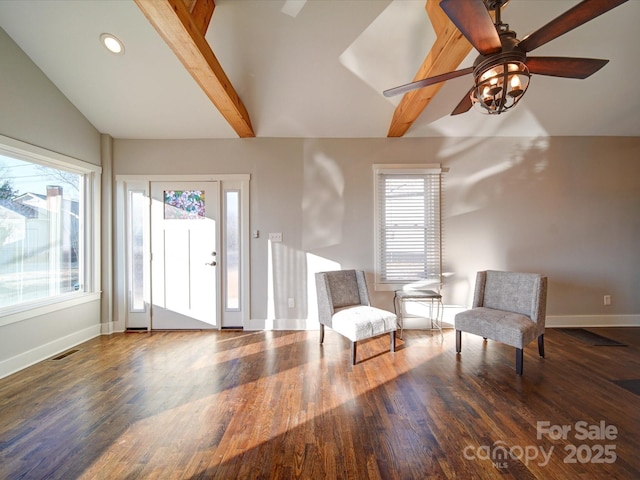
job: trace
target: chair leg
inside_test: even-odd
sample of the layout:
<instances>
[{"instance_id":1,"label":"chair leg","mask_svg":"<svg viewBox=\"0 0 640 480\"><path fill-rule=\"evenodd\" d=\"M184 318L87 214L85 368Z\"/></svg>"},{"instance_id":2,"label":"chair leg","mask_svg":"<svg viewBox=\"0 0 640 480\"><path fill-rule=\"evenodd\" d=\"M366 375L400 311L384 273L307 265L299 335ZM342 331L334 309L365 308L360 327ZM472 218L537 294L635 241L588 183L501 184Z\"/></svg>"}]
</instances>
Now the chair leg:
<instances>
[{"instance_id":1,"label":"chair leg","mask_svg":"<svg viewBox=\"0 0 640 480\"><path fill-rule=\"evenodd\" d=\"M351 355L352 365L355 365L356 363L356 349L357 351L356 341L352 341L351 344Z\"/></svg>"},{"instance_id":2,"label":"chair leg","mask_svg":"<svg viewBox=\"0 0 640 480\"><path fill-rule=\"evenodd\" d=\"M538 338L538 344L539 354L541 358L544 358L545 357L544 346L544 334L541 334Z\"/></svg>"},{"instance_id":3,"label":"chair leg","mask_svg":"<svg viewBox=\"0 0 640 480\"><path fill-rule=\"evenodd\" d=\"M520 348L516 348L516 371L518 375L522 376L523 372L523 349Z\"/></svg>"},{"instance_id":4,"label":"chair leg","mask_svg":"<svg viewBox=\"0 0 640 480\"><path fill-rule=\"evenodd\" d=\"M400 300L398 299L397 292L394 295L394 302L393 300L394 308L394 313L396 314L397 320L397 325L400 329L400 337L402 340L403 336L403 327L402 308L402 304ZM398 304L400 304L400 308L398 308Z\"/></svg>"},{"instance_id":5,"label":"chair leg","mask_svg":"<svg viewBox=\"0 0 640 480\"><path fill-rule=\"evenodd\" d=\"M461 352L461 335L462 331L460 330L456 330L456 352L459 353Z\"/></svg>"},{"instance_id":6,"label":"chair leg","mask_svg":"<svg viewBox=\"0 0 640 480\"><path fill-rule=\"evenodd\" d=\"M320 338L320 344L323 344L324 336L324 324L320 324L320 335L319 340Z\"/></svg>"},{"instance_id":7,"label":"chair leg","mask_svg":"<svg viewBox=\"0 0 640 480\"><path fill-rule=\"evenodd\" d=\"M392 331L391 333L390 331L390 350L391 352L395 352L395 345L396 335L396 331Z\"/></svg>"}]
</instances>

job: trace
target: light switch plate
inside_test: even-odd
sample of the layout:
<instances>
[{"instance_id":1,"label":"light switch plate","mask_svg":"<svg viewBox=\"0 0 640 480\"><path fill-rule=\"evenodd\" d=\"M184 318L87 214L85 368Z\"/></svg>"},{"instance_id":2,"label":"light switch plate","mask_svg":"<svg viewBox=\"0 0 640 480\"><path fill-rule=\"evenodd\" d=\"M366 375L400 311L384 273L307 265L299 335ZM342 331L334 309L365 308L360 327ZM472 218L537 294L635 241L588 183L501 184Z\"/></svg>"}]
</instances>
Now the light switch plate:
<instances>
[{"instance_id":1,"label":"light switch plate","mask_svg":"<svg viewBox=\"0 0 640 480\"><path fill-rule=\"evenodd\" d=\"M280 232L278 233L269 233L269 240L274 243L277 243L282 242L283 238L282 233Z\"/></svg>"}]
</instances>

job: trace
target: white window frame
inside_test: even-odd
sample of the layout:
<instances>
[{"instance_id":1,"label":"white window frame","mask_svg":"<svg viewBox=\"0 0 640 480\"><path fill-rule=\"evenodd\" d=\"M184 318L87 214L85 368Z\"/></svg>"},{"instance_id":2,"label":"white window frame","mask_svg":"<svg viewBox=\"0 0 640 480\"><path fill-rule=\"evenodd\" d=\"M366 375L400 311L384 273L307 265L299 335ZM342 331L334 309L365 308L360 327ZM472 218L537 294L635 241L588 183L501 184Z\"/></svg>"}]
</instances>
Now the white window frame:
<instances>
[{"instance_id":1,"label":"white window frame","mask_svg":"<svg viewBox=\"0 0 640 480\"><path fill-rule=\"evenodd\" d=\"M373 164L374 198L375 275L375 289L381 291L392 291L402 289L408 286L412 288L440 289L442 270L442 255L441 208L442 176L443 170L439 164ZM380 182L382 175L438 175L437 203L431 213L437 218L437 224L434 225L437 231L437 240L438 244L436 248L437 257L434 261L436 273L432 276L427 278L416 277L393 280L384 278L383 270L384 244L382 232L384 210L382 206L383 201Z\"/></svg>"},{"instance_id":2,"label":"white window frame","mask_svg":"<svg viewBox=\"0 0 640 480\"><path fill-rule=\"evenodd\" d=\"M63 294L0 308L0 326L18 322L35 316L44 315L60 310L100 299L101 282L100 253L100 233L101 215L100 208L102 167L93 164L0 135L0 150L1 154L36 164L67 171L84 176L84 205L81 212L83 223L80 232L81 245L80 250L83 257L83 274L84 282L82 286L82 291Z\"/></svg>"},{"instance_id":3,"label":"white window frame","mask_svg":"<svg viewBox=\"0 0 640 480\"><path fill-rule=\"evenodd\" d=\"M220 245L220 249L224 263L222 271L221 298L222 302L220 328L244 327L248 326L250 318L250 282L249 261L250 255L249 224L249 182L250 176L246 175L237 179L229 178L221 180L222 213L221 218L223 227L222 238ZM227 301L228 296L227 287L227 277L228 271L226 264L227 247L226 243L227 197L227 192L234 192L238 194L238 203L239 207L238 214L239 230L238 234L239 250L239 271L240 278L239 285L239 304L237 308L227 308Z\"/></svg>"}]
</instances>

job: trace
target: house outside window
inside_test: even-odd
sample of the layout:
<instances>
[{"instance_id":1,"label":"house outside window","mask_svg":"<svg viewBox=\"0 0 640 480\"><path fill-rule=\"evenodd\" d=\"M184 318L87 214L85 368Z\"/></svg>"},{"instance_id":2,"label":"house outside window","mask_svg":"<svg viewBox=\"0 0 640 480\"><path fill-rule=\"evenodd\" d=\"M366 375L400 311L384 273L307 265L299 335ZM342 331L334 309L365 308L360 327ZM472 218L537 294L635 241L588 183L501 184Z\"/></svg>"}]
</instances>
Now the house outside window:
<instances>
[{"instance_id":1,"label":"house outside window","mask_svg":"<svg viewBox=\"0 0 640 480\"><path fill-rule=\"evenodd\" d=\"M37 159L30 158L29 152L24 152L0 145L0 233L0 314L31 305L54 301L91 291L95 282L89 274L92 268L87 259L92 255L87 250L87 241L92 237L86 233L86 223L91 214L87 210L87 195L91 190L100 167L83 168L84 161L66 165L58 159L52 159L50 163L39 155Z\"/></svg>"},{"instance_id":2,"label":"house outside window","mask_svg":"<svg viewBox=\"0 0 640 480\"><path fill-rule=\"evenodd\" d=\"M441 183L442 170L439 165L374 165L374 178L376 253L376 290L396 290L405 286L439 288L441 280Z\"/></svg>"}]
</instances>

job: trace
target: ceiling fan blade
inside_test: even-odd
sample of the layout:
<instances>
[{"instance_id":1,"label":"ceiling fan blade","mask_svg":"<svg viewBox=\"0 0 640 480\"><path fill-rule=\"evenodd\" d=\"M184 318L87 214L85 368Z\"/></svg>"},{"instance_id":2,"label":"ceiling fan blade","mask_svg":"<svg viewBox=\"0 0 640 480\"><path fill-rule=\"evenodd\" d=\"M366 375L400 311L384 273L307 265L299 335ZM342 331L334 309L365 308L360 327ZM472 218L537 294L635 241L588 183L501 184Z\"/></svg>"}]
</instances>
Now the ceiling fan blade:
<instances>
[{"instance_id":1,"label":"ceiling fan blade","mask_svg":"<svg viewBox=\"0 0 640 480\"><path fill-rule=\"evenodd\" d=\"M568 32L606 12L626 2L628 0L583 0L583 1L540 28L523 39L519 44L519 49L525 52L529 52Z\"/></svg>"},{"instance_id":2,"label":"ceiling fan blade","mask_svg":"<svg viewBox=\"0 0 640 480\"><path fill-rule=\"evenodd\" d=\"M568 78L585 79L596 72L609 62L609 60L584 58L560 57L528 57L526 61L527 66L530 72L536 74Z\"/></svg>"},{"instance_id":3,"label":"ceiling fan blade","mask_svg":"<svg viewBox=\"0 0 640 480\"><path fill-rule=\"evenodd\" d=\"M442 0L439 5L449 18L473 46L479 52L484 55L500 52L502 47L499 35L486 7L483 0Z\"/></svg>"},{"instance_id":4,"label":"ceiling fan blade","mask_svg":"<svg viewBox=\"0 0 640 480\"><path fill-rule=\"evenodd\" d=\"M413 90L421 88L445 81L453 79L473 72L474 68L472 66L467 68L427 78L383 91L383 96L389 97L404 93Z\"/></svg>"},{"instance_id":5,"label":"ceiling fan blade","mask_svg":"<svg viewBox=\"0 0 640 480\"><path fill-rule=\"evenodd\" d=\"M471 91L476 87L472 87L465 95L456 107L452 112L451 115L457 115L468 112L472 108Z\"/></svg>"}]
</instances>

